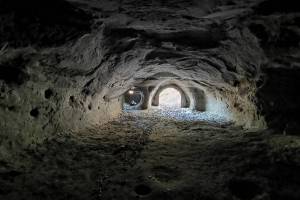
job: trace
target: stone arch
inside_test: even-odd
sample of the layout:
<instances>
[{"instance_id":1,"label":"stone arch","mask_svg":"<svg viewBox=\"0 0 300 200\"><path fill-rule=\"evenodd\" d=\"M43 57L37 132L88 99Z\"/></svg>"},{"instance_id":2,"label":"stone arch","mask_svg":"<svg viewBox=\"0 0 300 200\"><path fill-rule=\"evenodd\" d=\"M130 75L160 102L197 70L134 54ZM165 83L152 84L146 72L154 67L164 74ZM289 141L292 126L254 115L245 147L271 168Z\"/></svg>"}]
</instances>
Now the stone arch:
<instances>
[{"instance_id":1,"label":"stone arch","mask_svg":"<svg viewBox=\"0 0 300 200\"><path fill-rule=\"evenodd\" d=\"M186 108L190 107L191 102L190 101L188 94L180 87L176 84L174 83L170 83L172 84L167 84L159 87L156 91L151 101L151 105L154 106L158 106L159 104L159 96L162 91L168 88L172 88L177 90L180 93L181 97L181 106L182 108Z\"/></svg>"}]
</instances>

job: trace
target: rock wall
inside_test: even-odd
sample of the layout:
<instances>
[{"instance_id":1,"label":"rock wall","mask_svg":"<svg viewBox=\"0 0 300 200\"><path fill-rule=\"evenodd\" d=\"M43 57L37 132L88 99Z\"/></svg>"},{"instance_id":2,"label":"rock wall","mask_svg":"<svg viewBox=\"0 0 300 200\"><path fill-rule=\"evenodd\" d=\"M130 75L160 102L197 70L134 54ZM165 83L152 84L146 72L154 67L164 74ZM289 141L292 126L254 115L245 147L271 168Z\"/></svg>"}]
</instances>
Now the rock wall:
<instances>
[{"instance_id":1,"label":"rock wall","mask_svg":"<svg viewBox=\"0 0 300 200\"><path fill-rule=\"evenodd\" d=\"M260 111L265 117L269 127L277 129L282 133L293 134L299 134L300 128L299 129L300 119L298 114L300 109L299 96L297 90L300 85L299 79L300 75L300 27L300 10L295 1L288 0L283 3L277 0L275 1L264 1L255 7L255 14L247 21L247 25L251 31L258 39L260 45L266 56L266 60L261 67L262 74L260 79L257 83L258 90L257 95L257 104Z\"/></svg>"},{"instance_id":2,"label":"rock wall","mask_svg":"<svg viewBox=\"0 0 300 200\"><path fill-rule=\"evenodd\" d=\"M117 116L121 110L121 101L117 99L109 101L104 101L100 86L92 93L84 88L94 77L88 74L101 62L102 56L99 47L101 41L100 34L91 35L91 16L63 1L48 1L41 3L34 0L24 3L5 1L0 1L0 18L2 22L0 28L0 127L1 158L12 157L24 148L34 148L35 145L60 134L69 134L96 124L104 123ZM101 84L105 84L105 80L101 80ZM59 15L53 17L54 12ZM103 74L108 72L103 70ZM102 73L97 75L100 77Z\"/></svg>"},{"instance_id":3,"label":"rock wall","mask_svg":"<svg viewBox=\"0 0 300 200\"><path fill-rule=\"evenodd\" d=\"M76 132L89 126L106 122L120 113L121 109L121 101L118 99L112 100L108 102L104 101L103 96L100 92L92 94L87 93L84 89L85 82L88 81L80 76L71 76L54 72L52 66L47 66L40 61L47 61L48 56L51 57L52 52L44 56L27 48L17 52L17 57L9 50L2 57L5 61L1 62L1 69L10 70L10 66L17 67L8 73L14 73L18 70L20 70L17 80L9 80L5 79L0 81L0 104L1 110L0 114L1 118L1 153L5 156L21 148L30 148L46 139L57 136L57 134L64 134L72 132ZM14 62L21 59L23 65L21 69ZM28 63L23 63L29 57ZM12 77L16 78L15 73Z\"/></svg>"}]
</instances>

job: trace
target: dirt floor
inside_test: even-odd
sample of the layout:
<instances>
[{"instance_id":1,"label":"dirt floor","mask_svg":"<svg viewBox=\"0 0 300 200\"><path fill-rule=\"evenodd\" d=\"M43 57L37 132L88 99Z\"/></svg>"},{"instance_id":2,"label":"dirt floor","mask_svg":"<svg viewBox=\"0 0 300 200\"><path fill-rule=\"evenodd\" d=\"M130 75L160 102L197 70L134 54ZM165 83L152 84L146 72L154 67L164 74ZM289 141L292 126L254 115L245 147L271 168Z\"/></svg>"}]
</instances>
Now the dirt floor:
<instances>
[{"instance_id":1,"label":"dirt floor","mask_svg":"<svg viewBox=\"0 0 300 200\"><path fill-rule=\"evenodd\" d=\"M253 132L226 124L201 121L191 121L179 120L138 112L126 113L116 120L99 127L94 127L80 133L60 137L40 145L36 151L25 151L22 158L24 165L17 165L13 163L0 162L0 199L7 200L13 199L40 200L111 200L115 199L122 200L142 199L167 200L300 200L300 138L295 136L275 135L269 131Z\"/></svg>"}]
</instances>

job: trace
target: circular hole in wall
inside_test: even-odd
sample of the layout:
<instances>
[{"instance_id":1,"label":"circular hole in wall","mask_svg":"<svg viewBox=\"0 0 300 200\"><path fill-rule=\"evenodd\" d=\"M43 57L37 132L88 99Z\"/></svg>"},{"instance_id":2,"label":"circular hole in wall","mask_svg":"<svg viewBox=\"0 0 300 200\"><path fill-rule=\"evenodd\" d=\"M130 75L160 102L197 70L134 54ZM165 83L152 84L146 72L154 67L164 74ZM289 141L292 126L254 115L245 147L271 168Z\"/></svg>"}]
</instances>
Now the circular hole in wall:
<instances>
[{"instance_id":1,"label":"circular hole in wall","mask_svg":"<svg viewBox=\"0 0 300 200\"><path fill-rule=\"evenodd\" d=\"M38 108L35 108L30 111L30 115L35 118L37 118L39 114L39 112Z\"/></svg>"},{"instance_id":2,"label":"circular hole in wall","mask_svg":"<svg viewBox=\"0 0 300 200\"><path fill-rule=\"evenodd\" d=\"M145 196L151 193L152 191L152 190L149 186L142 184L138 185L134 188L135 193L141 196Z\"/></svg>"},{"instance_id":3,"label":"circular hole in wall","mask_svg":"<svg viewBox=\"0 0 300 200\"><path fill-rule=\"evenodd\" d=\"M256 196L262 193L262 189L261 188L257 183L252 180L242 179L234 179L229 182L229 189L232 193L232 194L240 199L246 200L250 200L254 198Z\"/></svg>"},{"instance_id":4,"label":"circular hole in wall","mask_svg":"<svg viewBox=\"0 0 300 200\"><path fill-rule=\"evenodd\" d=\"M9 106L8 109L10 111L15 111L16 109L16 107L14 106Z\"/></svg>"},{"instance_id":5,"label":"circular hole in wall","mask_svg":"<svg viewBox=\"0 0 300 200\"><path fill-rule=\"evenodd\" d=\"M46 89L44 95L46 99L52 98L50 97L53 95L53 91L51 89L47 89L47 91Z\"/></svg>"},{"instance_id":6,"label":"circular hole in wall","mask_svg":"<svg viewBox=\"0 0 300 200\"><path fill-rule=\"evenodd\" d=\"M124 108L127 109L138 109L141 104L142 104L143 100L143 94L140 90L135 88L136 89L131 89L127 91L124 95Z\"/></svg>"}]
</instances>

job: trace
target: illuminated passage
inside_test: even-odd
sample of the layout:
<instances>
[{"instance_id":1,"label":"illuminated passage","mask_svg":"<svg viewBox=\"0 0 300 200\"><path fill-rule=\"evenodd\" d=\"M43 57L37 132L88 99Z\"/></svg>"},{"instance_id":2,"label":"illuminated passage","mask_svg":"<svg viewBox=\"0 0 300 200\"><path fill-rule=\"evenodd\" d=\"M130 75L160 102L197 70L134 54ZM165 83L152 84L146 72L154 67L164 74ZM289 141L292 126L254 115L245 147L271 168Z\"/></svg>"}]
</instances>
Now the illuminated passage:
<instances>
[{"instance_id":1,"label":"illuminated passage","mask_svg":"<svg viewBox=\"0 0 300 200\"><path fill-rule=\"evenodd\" d=\"M180 108L181 106L181 95L179 91L173 88L165 88L159 95L159 106L165 107L169 107Z\"/></svg>"}]
</instances>

